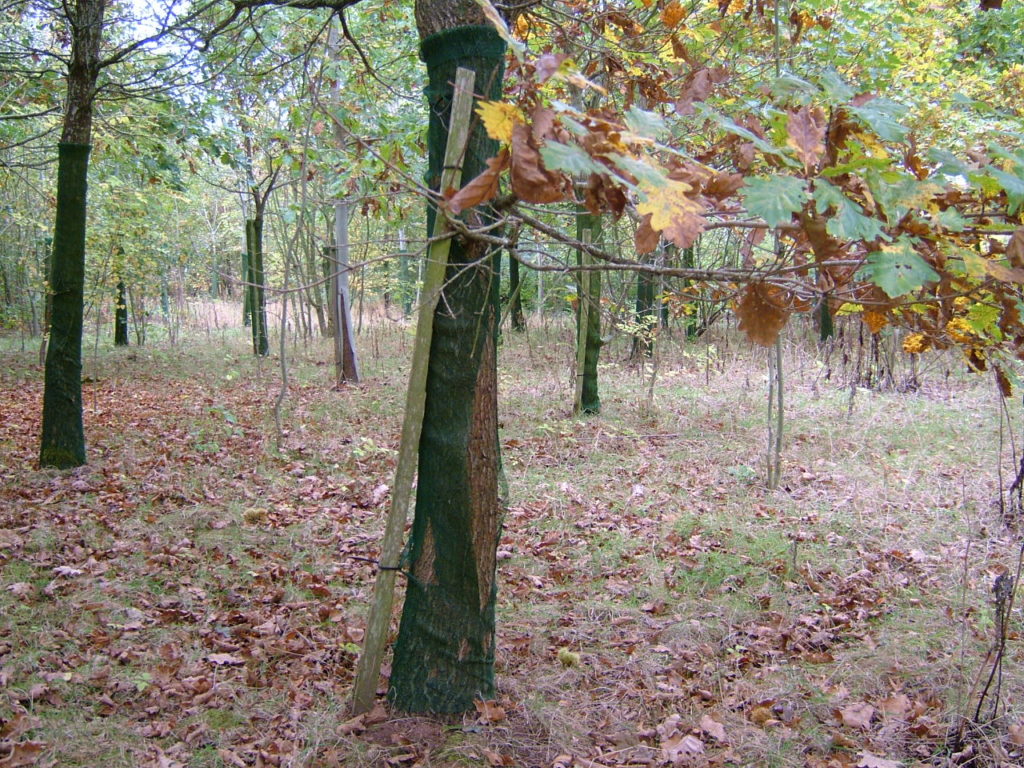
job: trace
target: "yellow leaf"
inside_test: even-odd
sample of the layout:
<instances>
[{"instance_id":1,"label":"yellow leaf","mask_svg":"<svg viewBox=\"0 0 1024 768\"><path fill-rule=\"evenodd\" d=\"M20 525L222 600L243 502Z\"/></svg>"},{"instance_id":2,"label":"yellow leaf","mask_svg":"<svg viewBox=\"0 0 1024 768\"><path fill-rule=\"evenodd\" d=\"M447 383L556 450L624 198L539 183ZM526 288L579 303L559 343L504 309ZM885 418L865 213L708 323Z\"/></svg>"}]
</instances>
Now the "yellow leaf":
<instances>
[{"instance_id":1,"label":"yellow leaf","mask_svg":"<svg viewBox=\"0 0 1024 768\"><path fill-rule=\"evenodd\" d=\"M641 215L651 213L651 226L655 231L660 231L670 224L675 217L680 215L695 214L699 215L703 209L697 202L685 195L692 189L690 185L682 181L666 180L663 185L655 187L649 184L641 184L640 191L642 200L637 206L637 210Z\"/></svg>"},{"instance_id":2,"label":"yellow leaf","mask_svg":"<svg viewBox=\"0 0 1024 768\"><path fill-rule=\"evenodd\" d=\"M475 111L482 119L485 130L490 137L506 144L511 142L513 128L516 123L526 123L523 114L519 108L513 105L501 102L489 101L481 101Z\"/></svg>"},{"instance_id":3,"label":"yellow leaf","mask_svg":"<svg viewBox=\"0 0 1024 768\"><path fill-rule=\"evenodd\" d=\"M705 210L702 204L686 195L691 189L690 185L681 181L667 180L660 186L642 183L640 187L641 201L637 207L639 214L651 214L650 224L651 228L673 242L680 248L688 248L694 243L704 229L706 223L702 215Z\"/></svg>"},{"instance_id":4,"label":"yellow leaf","mask_svg":"<svg viewBox=\"0 0 1024 768\"><path fill-rule=\"evenodd\" d=\"M879 159L888 159L889 156L883 145L871 134L864 132L852 133L853 136L861 141L872 157Z\"/></svg>"},{"instance_id":5,"label":"yellow leaf","mask_svg":"<svg viewBox=\"0 0 1024 768\"><path fill-rule=\"evenodd\" d=\"M868 310L864 312L862 319L869 329L872 334L876 334L888 324L888 319L884 311L883 312Z\"/></svg>"}]
</instances>

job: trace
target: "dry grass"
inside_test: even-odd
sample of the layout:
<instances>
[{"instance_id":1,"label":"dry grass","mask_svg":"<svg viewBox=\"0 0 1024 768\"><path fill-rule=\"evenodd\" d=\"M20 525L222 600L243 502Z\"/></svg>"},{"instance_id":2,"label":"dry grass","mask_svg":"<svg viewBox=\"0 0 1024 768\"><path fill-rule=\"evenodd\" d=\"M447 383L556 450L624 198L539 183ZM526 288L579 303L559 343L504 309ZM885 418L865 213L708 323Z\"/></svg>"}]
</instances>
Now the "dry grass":
<instances>
[{"instance_id":1,"label":"dry grass","mask_svg":"<svg viewBox=\"0 0 1024 768\"><path fill-rule=\"evenodd\" d=\"M292 353L292 382L279 446L270 410L279 385L274 364L251 359L242 333L220 321L199 326L199 344L97 352L86 359L90 466L66 475L33 469L41 377L32 353L7 345L0 369L0 568L0 718L25 714L17 740L46 742L40 761L54 765L521 766L708 764L800 766L855 765L873 755L909 765L953 764L951 734L975 709L995 631L991 589L996 574L1015 571L1019 541L998 517L999 412L987 379L962 375L955 360L926 360L912 393L850 387L867 366L854 334L826 355L803 340L786 344L787 414L782 486L765 490L766 356L726 333L694 343L664 338L656 366L629 367L624 341L603 350L601 417L571 418L569 326L555 319L533 320L529 334L506 334L501 351L501 438L511 497L501 552L499 683L503 718L433 720L385 715L370 723L350 723L345 707L387 498L381 486L391 482L410 335L400 322L369 322L361 338L366 382L334 392L326 343L300 343ZM1018 611L1012 616L997 722L965 731L959 764L1014 764L1024 697ZM684 735L705 750L688 756ZM901 362L893 382L911 377Z\"/></svg>"}]
</instances>

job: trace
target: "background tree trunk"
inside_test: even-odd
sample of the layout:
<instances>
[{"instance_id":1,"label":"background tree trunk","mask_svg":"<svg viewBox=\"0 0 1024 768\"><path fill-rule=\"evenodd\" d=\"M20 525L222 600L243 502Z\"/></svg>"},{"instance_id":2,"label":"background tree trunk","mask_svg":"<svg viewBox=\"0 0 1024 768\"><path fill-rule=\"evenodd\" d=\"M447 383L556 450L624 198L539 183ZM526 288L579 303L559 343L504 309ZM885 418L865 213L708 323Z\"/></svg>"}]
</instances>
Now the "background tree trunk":
<instances>
[{"instance_id":1,"label":"background tree trunk","mask_svg":"<svg viewBox=\"0 0 1024 768\"><path fill-rule=\"evenodd\" d=\"M351 204L346 200L335 202L334 255L331 264L332 273L331 290L331 311L333 318L336 383L349 382L357 383L360 378L358 361L351 318L351 302L348 279L349 263L349 249L348 226Z\"/></svg>"},{"instance_id":2,"label":"background tree trunk","mask_svg":"<svg viewBox=\"0 0 1024 768\"><path fill-rule=\"evenodd\" d=\"M391 673L389 697L398 709L420 712L458 712L472 709L475 698L494 696L496 553L501 527L502 505L498 496L498 473L496 340L498 312L497 253L488 254L484 245L455 238L452 243L445 286L436 310L427 379L425 411L419 449L418 488L410 549L408 586ZM476 72L476 92L491 100L501 98L505 44L491 26L461 26L485 21L473 0L454 2L418 2L417 17L422 42L421 53L429 73L429 180L435 190L441 174L456 68L462 66ZM497 146L474 121L463 165L463 179L472 179L485 168L485 160L497 153ZM432 229L436 211L429 210L428 231Z\"/></svg>"},{"instance_id":3,"label":"background tree trunk","mask_svg":"<svg viewBox=\"0 0 1024 768\"><path fill-rule=\"evenodd\" d=\"M579 405L579 410L584 413L596 414L600 412L600 399L598 389L598 362L601 344L600 325L601 273L597 270L579 272L578 282L580 299L577 314L577 334L583 334L585 347L582 374L582 388ZM584 231L589 231L589 243L600 243L602 222L600 216L594 216L581 207L577 212L577 239L582 241ZM581 327L581 322L583 302L587 302L586 327ZM577 251L577 264L582 265L584 260L582 251Z\"/></svg>"},{"instance_id":4,"label":"background tree trunk","mask_svg":"<svg viewBox=\"0 0 1024 768\"><path fill-rule=\"evenodd\" d=\"M257 204L256 215L247 222L247 243L251 236L250 258L252 339L254 354L258 356L265 356L269 354L269 344L267 326L264 265L262 244L263 236L263 206Z\"/></svg>"},{"instance_id":5,"label":"background tree trunk","mask_svg":"<svg viewBox=\"0 0 1024 768\"><path fill-rule=\"evenodd\" d=\"M122 278L117 280L117 294L115 310L115 327L114 342L115 346L129 346L127 294L125 284Z\"/></svg>"},{"instance_id":6,"label":"background tree trunk","mask_svg":"<svg viewBox=\"0 0 1024 768\"><path fill-rule=\"evenodd\" d=\"M655 305L655 277L649 273L640 271L636 274L635 322L637 330L633 337L631 358L636 360L642 357L651 357L653 353L653 345L652 332L657 322L657 317Z\"/></svg>"},{"instance_id":7,"label":"background tree trunk","mask_svg":"<svg viewBox=\"0 0 1024 768\"><path fill-rule=\"evenodd\" d=\"M513 257L510 257L509 262L510 266L509 277L509 292L511 307L510 312L512 329L516 331L523 331L526 327L526 322L523 310L522 299L521 294L522 290L519 261Z\"/></svg>"},{"instance_id":8,"label":"background tree trunk","mask_svg":"<svg viewBox=\"0 0 1024 768\"><path fill-rule=\"evenodd\" d=\"M244 327L250 327L252 323L252 294L250 285L252 277L251 272L251 232L247 223L246 228L246 249L242 254L243 307L243 323Z\"/></svg>"}]
</instances>

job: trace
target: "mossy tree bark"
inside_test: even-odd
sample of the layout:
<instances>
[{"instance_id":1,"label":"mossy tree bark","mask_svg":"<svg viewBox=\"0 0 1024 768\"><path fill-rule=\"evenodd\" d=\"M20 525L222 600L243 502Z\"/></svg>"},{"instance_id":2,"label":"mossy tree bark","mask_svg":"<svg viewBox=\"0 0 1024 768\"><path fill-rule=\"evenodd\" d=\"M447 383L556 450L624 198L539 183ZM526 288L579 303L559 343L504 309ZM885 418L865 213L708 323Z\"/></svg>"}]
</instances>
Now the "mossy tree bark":
<instances>
[{"instance_id":1,"label":"mossy tree bark","mask_svg":"<svg viewBox=\"0 0 1024 768\"><path fill-rule=\"evenodd\" d=\"M419 459L415 515L408 557L408 584L390 680L389 698L398 709L416 712L458 712L472 709L474 700L494 696L496 552L501 529L502 506L498 493L498 474L496 339L499 314L497 256L480 243L457 238L452 242L444 290L434 316ZM461 65L476 72L475 91L488 100L501 97L505 45L472 0L419 0L416 13L429 80L429 181L436 190L442 169L456 69ZM462 179L473 179L499 149L475 121L463 163ZM429 210L428 232L437 212Z\"/></svg>"},{"instance_id":2,"label":"mossy tree bark","mask_svg":"<svg viewBox=\"0 0 1024 768\"><path fill-rule=\"evenodd\" d=\"M580 303L577 313L577 334L585 334L585 345L582 375L582 388L579 406L581 413L598 414L601 406L598 388L598 363L600 348L602 344L600 329L601 273L598 269L578 272L578 279ZM602 225L601 216L594 216L581 207L576 213L577 239L583 241L583 231L589 231L589 242L596 244L600 242ZM583 303L587 301L586 328L580 328ZM577 251L577 265L583 265L583 251Z\"/></svg>"},{"instance_id":3,"label":"mossy tree bark","mask_svg":"<svg viewBox=\"0 0 1024 768\"><path fill-rule=\"evenodd\" d=\"M68 63L67 86L64 121L58 152L57 204L50 274L51 313L50 338L45 359L44 394L39 464L44 467L67 468L84 465L86 456L82 410L81 369L88 161L90 149L93 108L100 69L100 54L106 0L78 0L68 12L73 14L71 53Z\"/></svg>"}]
</instances>

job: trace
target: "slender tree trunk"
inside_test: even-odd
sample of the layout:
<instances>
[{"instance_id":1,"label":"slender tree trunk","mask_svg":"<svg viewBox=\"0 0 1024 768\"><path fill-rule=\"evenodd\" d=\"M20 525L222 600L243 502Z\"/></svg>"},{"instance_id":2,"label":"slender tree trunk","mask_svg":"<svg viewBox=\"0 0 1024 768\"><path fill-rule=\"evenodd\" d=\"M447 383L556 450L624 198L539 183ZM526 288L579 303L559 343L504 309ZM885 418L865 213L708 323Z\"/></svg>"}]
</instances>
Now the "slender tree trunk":
<instances>
[{"instance_id":1,"label":"slender tree trunk","mask_svg":"<svg viewBox=\"0 0 1024 768\"><path fill-rule=\"evenodd\" d=\"M474 700L494 696L496 553L501 528L502 506L498 493L498 476L496 336L499 313L496 255L479 242L453 240L444 290L436 309L427 378L425 410L419 449L418 485L408 567L408 585L392 669L389 697L399 709L420 712L458 712L472 709ZM476 71L475 91L488 99L500 99L506 46L472 0L419 0L416 13L429 80L429 179L436 190L441 173L456 68L462 66ZM471 132L462 171L463 180L476 177L499 148L475 121ZM429 210L427 231L431 231L436 211Z\"/></svg>"},{"instance_id":2,"label":"slender tree trunk","mask_svg":"<svg viewBox=\"0 0 1024 768\"><path fill-rule=\"evenodd\" d=\"M510 266L509 277L509 292L511 304L511 319L512 329L516 331L522 331L526 329L526 323L521 296L522 288L520 272L520 265L518 260L510 256L509 262Z\"/></svg>"},{"instance_id":3,"label":"slender tree trunk","mask_svg":"<svg viewBox=\"0 0 1024 768\"><path fill-rule=\"evenodd\" d=\"M81 388L81 350L83 315L88 160L90 149L93 108L98 76L105 4L104 0L78 0L71 11L72 44L67 77L67 96L62 135L58 149L57 202L51 270L52 311L49 343L46 354L40 457L40 466L62 468L80 466L86 461Z\"/></svg>"},{"instance_id":4,"label":"slender tree trunk","mask_svg":"<svg viewBox=\"0 0 1024 768\"><path fill-rule=\"evenodd\" d=\"M415 283L416 271L413 266L413 255L406 251L406 240L404 228L398 228L399 287L403 316L407 318L411 315L416 291Z\"/></svg>"},{"instance_id":5,"label":"slender tree trunk","mask_svg":"<svg viewBox=\"0 0 1024 768\"><path fill-rule=\"evenodd\" d=\"M117 294L115 310L115 335L114 342L115 346L129 346L127 293L125 284L122 278L117 280Z\"/></svg>"},{"instance_id":6,"label":"slender tree trunk","mask_svg":"<svg viewBox=\"0 0 1024 768\"><path fill-rule=\"evenodd\" d=\"M351 303L348 278L349 266L349 248L348 227L350 208L349 200L335 202L334 252L335 257L332 263L332 312L336 331L334 338L336 383L349 382L357 383L360 377L350 311Z\"/></svg>"},{"instance_id":7,"label":"slender tree trunk","mask_svg":"<svg viewBox=\"0 0 1024 768\"><path fill-rule=\"evenodd\" d=\"M348 232L352 205L350 200L340 199L335 202L334 235L335 248L331 266L333 278L331 284L332 303L330 312L333 316L336 377L337 383L348 382L358 382L360 378L357 353L355 343L351 309L352 305L349 284L349 243ZM331 26L328 44L332 59L340 60L340 34L336 25ZM346 138L341 126L335 122L334 134L339 146L345 147ZM339 85L336 80L332 88L332 99L336 105L341 101ZM362 298L360 299L360 329L361 323Z\"/></svg>"}]
</instances>

